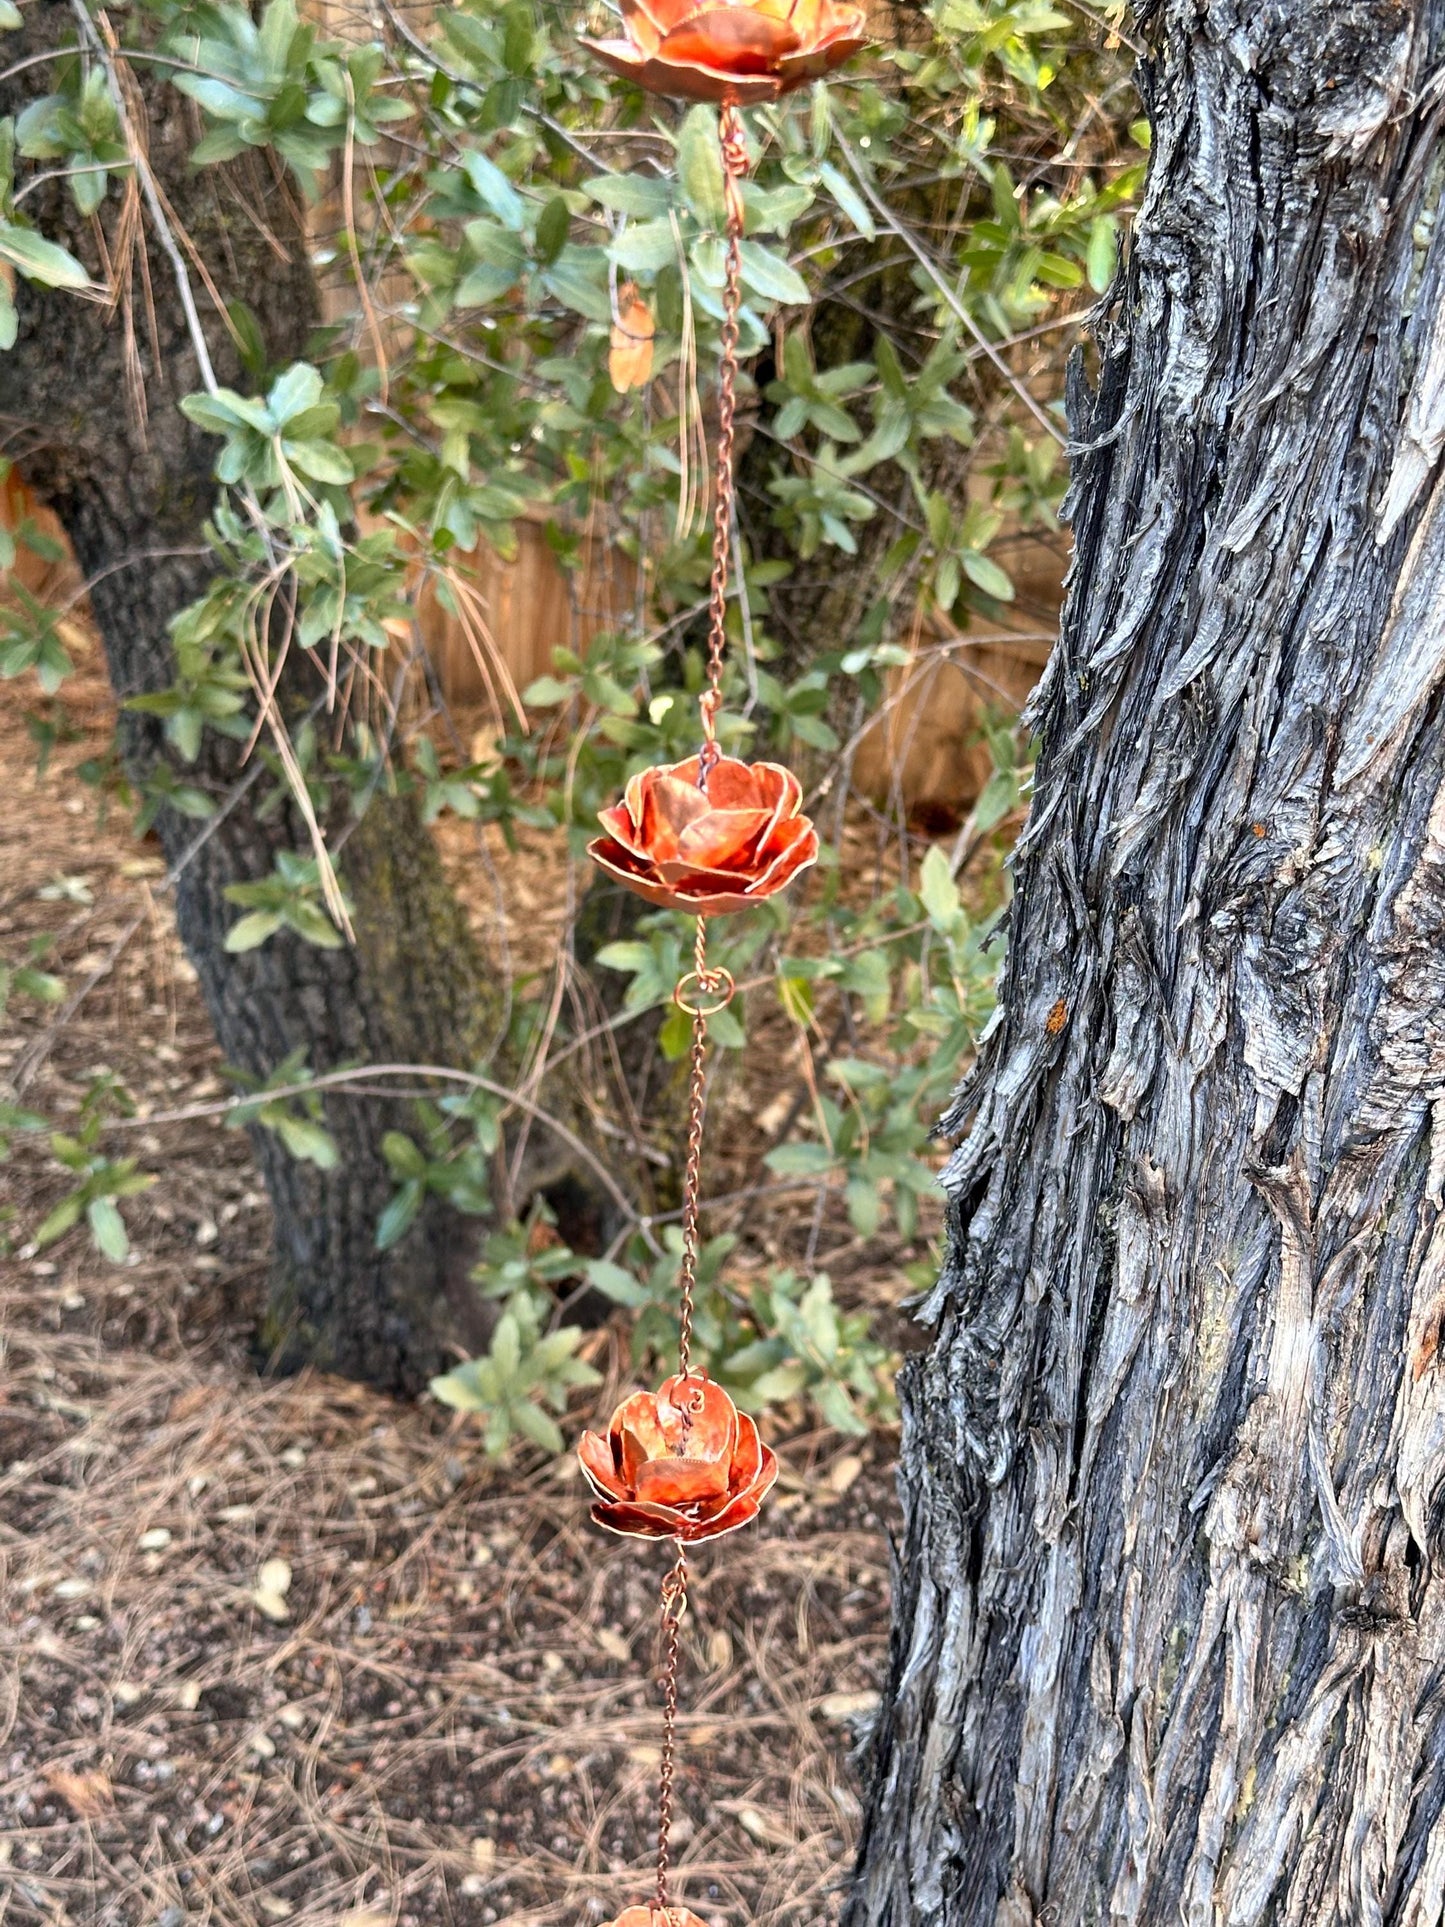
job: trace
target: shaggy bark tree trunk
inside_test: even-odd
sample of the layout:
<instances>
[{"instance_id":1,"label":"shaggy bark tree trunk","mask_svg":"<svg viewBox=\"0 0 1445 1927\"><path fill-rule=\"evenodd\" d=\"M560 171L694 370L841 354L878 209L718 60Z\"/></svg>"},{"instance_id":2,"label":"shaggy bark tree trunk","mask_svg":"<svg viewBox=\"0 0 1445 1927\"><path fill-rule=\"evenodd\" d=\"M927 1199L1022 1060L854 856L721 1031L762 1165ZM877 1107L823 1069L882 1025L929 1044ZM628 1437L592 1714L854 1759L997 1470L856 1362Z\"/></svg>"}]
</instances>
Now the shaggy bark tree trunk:
<instances>
[{"instance_id":1,"label":"shaggy bark tree trunk","mask_svg":"<svg viewBox=\"0 0 1445 1927\"><path fill-rule=\"evenodd\" d=\"M1122 283L1097 327L1098 387L1073 382L1075 568L1061 639L1036 702L1042 749L997 1020L949 1122L967 1137L948 1167L952 1235L929 1352L904 1374L903 1543L892 1656L851 1920L855 1927L1078 1927L1102 1921L1150 1927L1434 1927L1445 1912L1445 1358L1445 473L1443 0L1298 0L1290 6L1168 0L1143 9L1143 89L1155 131L1151 180Z\"/></svg>"},{"instance_id":2,"label":"shaggy bark tree trunk","mask_svg":"<svg viewBox=\"0 0 1445 1927\"><path fill-rule=\"evenodd\" d=\"M347 839L340 866L355 905L357 945L324 951L283 933L253 952L229 956L223 939L240 913L224 896L227 885L271 874L277 850L309 848L293 809L258 810L277 785L263 777L235 804L241 747L209 731L193 766L170 753L154 720L122 714L122 747L129 772L142 780L168 759L180 780L202 787L224 813L176 885L177 919L228 1063L261 1078L300 1048L313 1072L364 1061L468 1063L475 1040L481 975L464 920L414 806L379 791ZM175 680L168 621L203 592L214 571L201 530L215 500L214 441L187 423L175 404L202 384L172 265L146 220L147 279L137 270L121 313L19 282L20 339L0 360L0 426L24 478L61 518L85 578L118 698L165 689ZM331 1173L291 1158L272 1131L252 1133L275 1213L274 1280L264 1342L268 1351L402 1389L415 1389L443 1363L450 1340L474 1346L483 1338L482 1311L465 1277L473 1226L434 1198L402 1244L382 1255L373 1244L378 1216L395 1186L379 1148L385 1130L415 1128L408 1107L381 1099L331 1095L324 1110L341 1159ZM137 66L150 156L173 212L223 289L241 292L257 316L274 366L301 355L318 302L292 188L262 159L197 171L187 159L201 130L185 100ZM25 57L75 43L74 13L54 0L35 0L20 31L5 36L0 115L17 112L48 85L51 68ZM94 234L59 181L31 193L27 210L104 278ZM201 293L210 352L221 383L250 389L226 331ZM172 862L195 840L198 824L163 807L156 828ZM99 216L122 266L118 187ZM138 380L147 398L143 420L135 402Z\"/></svg>"}]
</instances>

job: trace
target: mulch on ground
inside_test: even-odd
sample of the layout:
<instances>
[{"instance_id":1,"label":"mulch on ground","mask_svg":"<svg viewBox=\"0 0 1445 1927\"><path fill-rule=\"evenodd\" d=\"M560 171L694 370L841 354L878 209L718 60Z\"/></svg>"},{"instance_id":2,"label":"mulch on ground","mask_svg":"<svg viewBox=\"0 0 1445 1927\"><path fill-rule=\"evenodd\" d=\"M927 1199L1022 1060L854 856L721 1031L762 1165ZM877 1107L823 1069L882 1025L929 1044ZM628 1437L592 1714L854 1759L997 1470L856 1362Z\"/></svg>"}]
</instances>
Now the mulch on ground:
<instances>
[{"instance_id":1,"label":"mulch on ground","mask_svg":"<svg viewBox=\"0 0 1445 1927\"><path fill-rule=\"evenodd\" d=\"M18 1139L4 1168L0 1318L0 1922L134 1927L295 1921L301 1927L388 1927L388 1923L595 1923L648 1896L658 1742L656 1597L667 1551L595 1533L573 1464L517 1455L492 1466L460 1421L322 1376L266 1381L251 1352L270 1230L245 1135L208 1121L136 1133L128 1145L161 1180L127 1208L132 1258L108 1267L77 1231L37 1256L21 1240L66 1184L34 1140ZM886 1642L892 1440L795 1433L778 1440L785 1473L763 1524L698 1554L685 1633L677 1892L710 1923L810 1924L835 1919L860 1811L848 1745L874 1702ZM93 664L65 694L81 736L59 746L42 781L17 699L0 718L0 957L13 963L40 934L79 1004L41 1008L17 998L0 1027L0 1082L25 1074L27 1102L64 1121L91 1075L111 1069L151 1114L225 1094L205 1015L170 925L155 850L132 840L123 808L98 828L94 798L70 774L103 740L108 698ZM590 1422L629 1376L617 1334L602 1329L586 1341L608 1383L571 1422Z\"/></svg>"}]
</instances>

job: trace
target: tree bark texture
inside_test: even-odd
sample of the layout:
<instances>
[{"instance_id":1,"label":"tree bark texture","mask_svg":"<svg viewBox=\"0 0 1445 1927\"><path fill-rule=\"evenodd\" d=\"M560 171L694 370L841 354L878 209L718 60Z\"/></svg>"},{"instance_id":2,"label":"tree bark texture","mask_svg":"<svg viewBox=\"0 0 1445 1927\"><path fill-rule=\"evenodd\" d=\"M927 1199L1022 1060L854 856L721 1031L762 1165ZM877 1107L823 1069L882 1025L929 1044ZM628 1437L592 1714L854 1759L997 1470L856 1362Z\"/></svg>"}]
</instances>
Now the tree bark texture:
<instances>
[{"instance_id":1,"label":"tree bark texture","mask_svg":"<svg viewBox=\"0 0 1445 1927\"><path fill-rule=\"evenodd\" d=\"M224 813L176 884L176 916L228 1063L263 1078L299 1047L313 1073L364 1061L467 1063L474 1053L482 976L463 918L414 806L380 790L346 839L340 867L356 907L356 946L321 950L285 933L237 957L224 951L225 932L241 913L223 895L228 884L270 875L278 849L308 849L307 833L290 805L259 810L278 786L264 776L235 804L232 793L244 775L241 746L208 731L194 766L175 760L152 719L122 712L122 749L129 772L142 779L169 755L179 778L203 788ZM204 591L215 570L201 533L216 496L213 440L186 422L176 403L202 384L172 265L146 222L144 265L137 254L130 295L119 311L19 282L20 339L0 360L0 430L26 481L57 513L77 554L119 699L168 688L175 676L167 623ZM442 1365L450 1340L473 1346L483 1337L481 1311L465 1278L472 1226L434 1199L404 1242L386 1255L374 1250L375 1223L395 1185L379 1150L384 1130L414 1125L404 1104L336 1094L326 1099L325 1120L341 1155L332 1173L293 1159L269 1130L252 1133L275 1213L275 1280L264 1342L273 1353L409 1390ZM317 298L293 187L265 157L197 171L187 159L201 131L191 106L137 63L133 112L142 115L151 161L174 215L222 290L240 292L256 314L275 367L298 357L317 314ZM16 112L51 83L49 65L25 66L26 56L75 44L75 20L69 6L37 0L3 46L11 77L0 83L0 115ZM59 182L40 185L27 202L43 230L72 248L104 280L97 226L117 262L125 258L116 183L92 228ZM211 356L222 385L251 386L192 266ZM172 863L197 839L197 822L163 807L156 826Z\"/></svg>"},{"instance_id":2,"label":"tree bark texture","mask_svg":"<svg viewBox=\"0 0 1445 1927\"><path fill-rule=\"evenodd\" d=\"M1072 371L1075 563L1061 638L1035 702L1042 747L997 1016L950 1118L950 1249L927 1314L936 1336L903 1378L905 1536L851 1927L1179 1927L1438 1927L1445 1894L1445 845L1445 271L1442 0L1169 0L1143 8L1141 85L1155 131L1150 182L1124 274L1096 322L1097 386Z\"/></svg>"}]
</instances>

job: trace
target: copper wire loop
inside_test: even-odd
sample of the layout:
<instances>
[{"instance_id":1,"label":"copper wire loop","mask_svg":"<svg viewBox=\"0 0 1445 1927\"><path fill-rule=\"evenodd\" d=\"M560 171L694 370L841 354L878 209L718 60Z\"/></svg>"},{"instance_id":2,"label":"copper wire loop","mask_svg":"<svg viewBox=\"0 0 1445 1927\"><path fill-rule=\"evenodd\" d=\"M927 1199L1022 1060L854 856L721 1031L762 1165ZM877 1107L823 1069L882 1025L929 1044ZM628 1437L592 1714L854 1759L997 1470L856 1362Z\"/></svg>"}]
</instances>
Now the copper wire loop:
<instances>
[{"instance_id":1,"label":"copper wire loop","mask_svg":"<svg viewBox=\"0 0 1445 1927\"><path fill-rule=\"evenodd\" d=\"M714 736L705 733L711 728L711 712L705 696L700 705L703 711L705 737L698 756L698 773L695 786L703 793L707 793L710 774L721 759L722 752Z\"/></svg>"},{"instance_id":2,"label":"copper wire loop","mask_svg":"<svg viewBox=\"0 0 1445 1927\"><path fill-rule=\"evenodd\" d=\"M672 996L677 1008L694 1017L706 1017L726 1008L735 995L736 987L732 974L723 967L705 969L701 976L695 971L689 971L675 985ZM693 1001L694 997L705 997L714 1000L706 1003Z\"/></svg>"}]
</instances>

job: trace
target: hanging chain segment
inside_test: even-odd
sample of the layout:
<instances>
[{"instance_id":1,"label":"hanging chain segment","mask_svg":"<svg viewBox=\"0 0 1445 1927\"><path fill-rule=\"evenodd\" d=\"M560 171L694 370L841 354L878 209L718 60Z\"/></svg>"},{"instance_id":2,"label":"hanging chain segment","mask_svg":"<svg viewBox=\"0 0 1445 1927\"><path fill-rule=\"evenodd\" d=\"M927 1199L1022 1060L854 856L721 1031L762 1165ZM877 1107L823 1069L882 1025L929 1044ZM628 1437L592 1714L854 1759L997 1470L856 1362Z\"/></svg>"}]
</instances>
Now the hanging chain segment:
<instances>
[{"instance_id":1,"label":"hanging chain segment","mask_svg":"<svg viewBox=\"0 0 1445 1927\"><path fill-rule=\"evenodd\" d=\"M722 702L722 681L726 639L725 619L735 497L733 465L735 408L739 335L738 317L741 295L741 244L745 219L741 183L747 171L748 157L740 114L731 102L721 108L720 131L726 217L726 245L719 392L718 437L715 466L714 512L707 665L707 688L700 701L704 742L699 777L701 787L720 753L716 740L716 718Z\"/></svg>"},{"instance_id":2,"label":"hanging chain segment","mask_svg":"<svg viewBox=\"0 0 1445 1927\"><path fill-rule=\"evenodd\" d=\"M734 993L734 979L725 968L709 968L706 961L706 918L697 917L693 970L680 979L673 992L674 1003L692 1016L688 1100L688 1119L682 1200L682 1252L680 1270L679 1376L685 1380L691 1375L690 1359L699 1240L699 1206L701 1151L705 1108L707 1017L728 1005Z\"/></svg>"},{"instance_id":3,"label":"hanging chain segment","mask_svg":"<svg viewBox=\"0 0 1445 1927\"><path fill-rule=\"evenodd\" d=\"M661 1683L664 1696L664 1720L659 1785L656 1908L665 1913L669 1906L670 1831L672 1822L675 1761L675 1732L677 1715L680 1623L686 1605L687 1573L685 1546L678 1540L676 1561L662 1584L662 1627L665 1658Z\"/></svg>"}]
</instances>

